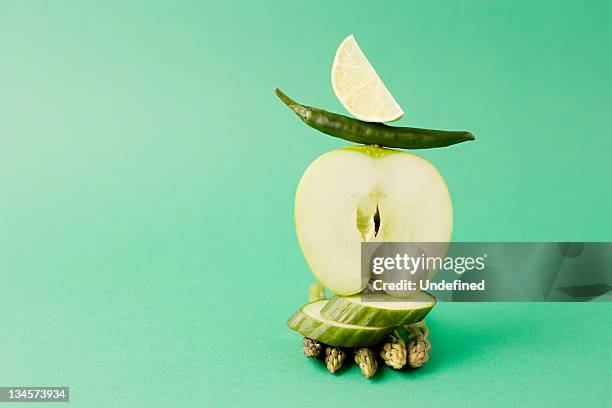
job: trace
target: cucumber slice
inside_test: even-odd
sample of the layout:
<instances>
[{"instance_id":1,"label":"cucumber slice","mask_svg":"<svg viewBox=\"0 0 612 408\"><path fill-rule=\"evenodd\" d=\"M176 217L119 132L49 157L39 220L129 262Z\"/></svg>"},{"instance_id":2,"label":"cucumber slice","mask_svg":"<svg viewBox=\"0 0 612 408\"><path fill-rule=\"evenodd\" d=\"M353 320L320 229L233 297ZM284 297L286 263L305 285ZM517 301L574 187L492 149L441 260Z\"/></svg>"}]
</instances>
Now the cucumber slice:
<instances>
[{"instance_id":1,"label":"cucumber slice","mask_svg":"<svg viewBox=\"0 0 612 408\"><path fill-rule=\"evenodd\" d=\"M345 297L336 295L320 310L323 318L341 323L365 326L375 326L382 327L406 325L421 321L437 303L434 296L426 292L420 292L410 300L403 301L388 295L354 295Z\"/></svg>"},{"instance_id":2,"label":"cucumber slice","mask_svg":"<svg viewBox=\"0 0 612 408\"><path fill-rule=\"evenodd\" d=\"M321 316L321 309L327 304L328 300L320 300L305 305L292 316L288 321L288 326L292 329L311 339L333 346L346 347L366 346L378 343L384 339L394 328L392 327L367 327L336 322L326 319Z\"/></svg>"}]
</instances>

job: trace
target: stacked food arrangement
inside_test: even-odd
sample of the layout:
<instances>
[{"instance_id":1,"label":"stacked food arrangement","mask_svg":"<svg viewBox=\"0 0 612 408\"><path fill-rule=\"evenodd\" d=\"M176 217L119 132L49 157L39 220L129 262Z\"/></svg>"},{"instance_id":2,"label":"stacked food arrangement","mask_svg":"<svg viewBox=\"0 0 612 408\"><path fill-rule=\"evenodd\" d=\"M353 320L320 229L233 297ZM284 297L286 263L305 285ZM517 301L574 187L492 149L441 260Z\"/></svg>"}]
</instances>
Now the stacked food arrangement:
<instances>
[{"instance_id":1,"label":"stacked food arrangement","mask_svg":"<svg viewBox=\"0 0 612 408\"><path fill-rule=\"evenodd\" d=\"M288 322L289 327L303 335L303 353L308 358L324 360L328 370L334 374L352 358L365 377L370 378L376 373L380 362L398 371L407 366L417 369L428 361L431 348L424 319L436 303L435 297L424 291L400 291L386 290L384 294L368 292L368 276L362 271L361 243L404 242L450 242L453 220L452 202L444 179L432 164L414 154L388 148L419 149L443 147L475 139L468 131L450 131L390 126L383 123L403 118L404 112L388 90L351 34L339 45L332 67L332 87L341 103L354 118L299 104L278 89L274 92L305 124L323 133L359 144L327 152L310 164L298 185L295 202L295 226L301 249L318 282L310 287L308 302L291 316ZM334 295L326 299L326 290Z\"/></svg>"}]
</instances>

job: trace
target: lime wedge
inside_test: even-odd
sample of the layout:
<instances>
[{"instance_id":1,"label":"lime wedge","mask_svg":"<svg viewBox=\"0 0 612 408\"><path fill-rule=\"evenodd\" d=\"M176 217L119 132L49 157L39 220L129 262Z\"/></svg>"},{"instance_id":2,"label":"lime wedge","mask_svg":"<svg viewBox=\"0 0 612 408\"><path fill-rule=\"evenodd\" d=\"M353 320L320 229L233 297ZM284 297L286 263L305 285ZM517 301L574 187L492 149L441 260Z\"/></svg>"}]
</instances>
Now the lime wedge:
<instances>
[{"instance_id":1,"label":"lime wedge","mask_svg":"<svg viewBox=\"0 0 612 408\"><path fill-rule=\"evenodd\" d=\"M400 119L405 113L388 90L358 45L353 35L349 35L340 45L337 50L332 67L331 78L333 89L339 100L348 112L357 118L369 122L390 122Z\"/></svg>"}]
</instances>

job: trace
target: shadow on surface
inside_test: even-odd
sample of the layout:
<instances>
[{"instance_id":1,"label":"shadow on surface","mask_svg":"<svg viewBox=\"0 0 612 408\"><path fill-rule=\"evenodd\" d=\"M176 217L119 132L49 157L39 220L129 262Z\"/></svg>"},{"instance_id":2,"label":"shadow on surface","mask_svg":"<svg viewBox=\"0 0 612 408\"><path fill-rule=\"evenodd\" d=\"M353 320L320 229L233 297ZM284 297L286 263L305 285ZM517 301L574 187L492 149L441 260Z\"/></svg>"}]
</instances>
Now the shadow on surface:
<instances>
[{"instance_id":1,"label":"shadow on surface","mask_svg":"<svg viewBox=\"0 0 612 408\"><path fill-rule=\"evenodd\" d=\"M429 362L423 367L413 371L417 375L427 375L446 368L451 368L455 369L459 366L468 366L493 353L503 353L511 349L534 342L545 328L538 320L525 318L528 314L523 305L518 304L509 310L506 303L503 309L497 304L467 305L466 309L458 310L458 314L447 314L426 319L430 332L430 340L432 344L432 349ZM490 320L490 310L485 313L487 317L480 315L478 309L483 306L494 308L499 308L499 320Z\"/></svg>"}]
</instances>

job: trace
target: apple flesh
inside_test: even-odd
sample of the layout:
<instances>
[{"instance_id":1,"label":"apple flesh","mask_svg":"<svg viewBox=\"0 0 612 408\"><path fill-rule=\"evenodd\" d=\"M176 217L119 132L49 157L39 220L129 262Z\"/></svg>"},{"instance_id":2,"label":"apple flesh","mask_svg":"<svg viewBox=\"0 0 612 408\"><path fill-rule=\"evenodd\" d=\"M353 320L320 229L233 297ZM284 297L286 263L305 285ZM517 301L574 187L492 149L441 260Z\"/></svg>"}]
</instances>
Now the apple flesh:
<instances>
[{"instance_id":1,"label":"apple flesh","mask_svg":"<svg viewBox=\"0 0 612 408\"><path fill-rule=\"evenodd\" d=\"M361 242L449 242L452 234L453 215L451 199L444 179L431 163L413 154L374 146L350 146L325 153L310 164L302 177L297 189L295 203L295 223L298 240L303 253L315 277L326 287L339 295L350 295L362 291L366 283L361 278Z\"/></svg>"}]
</instances>

